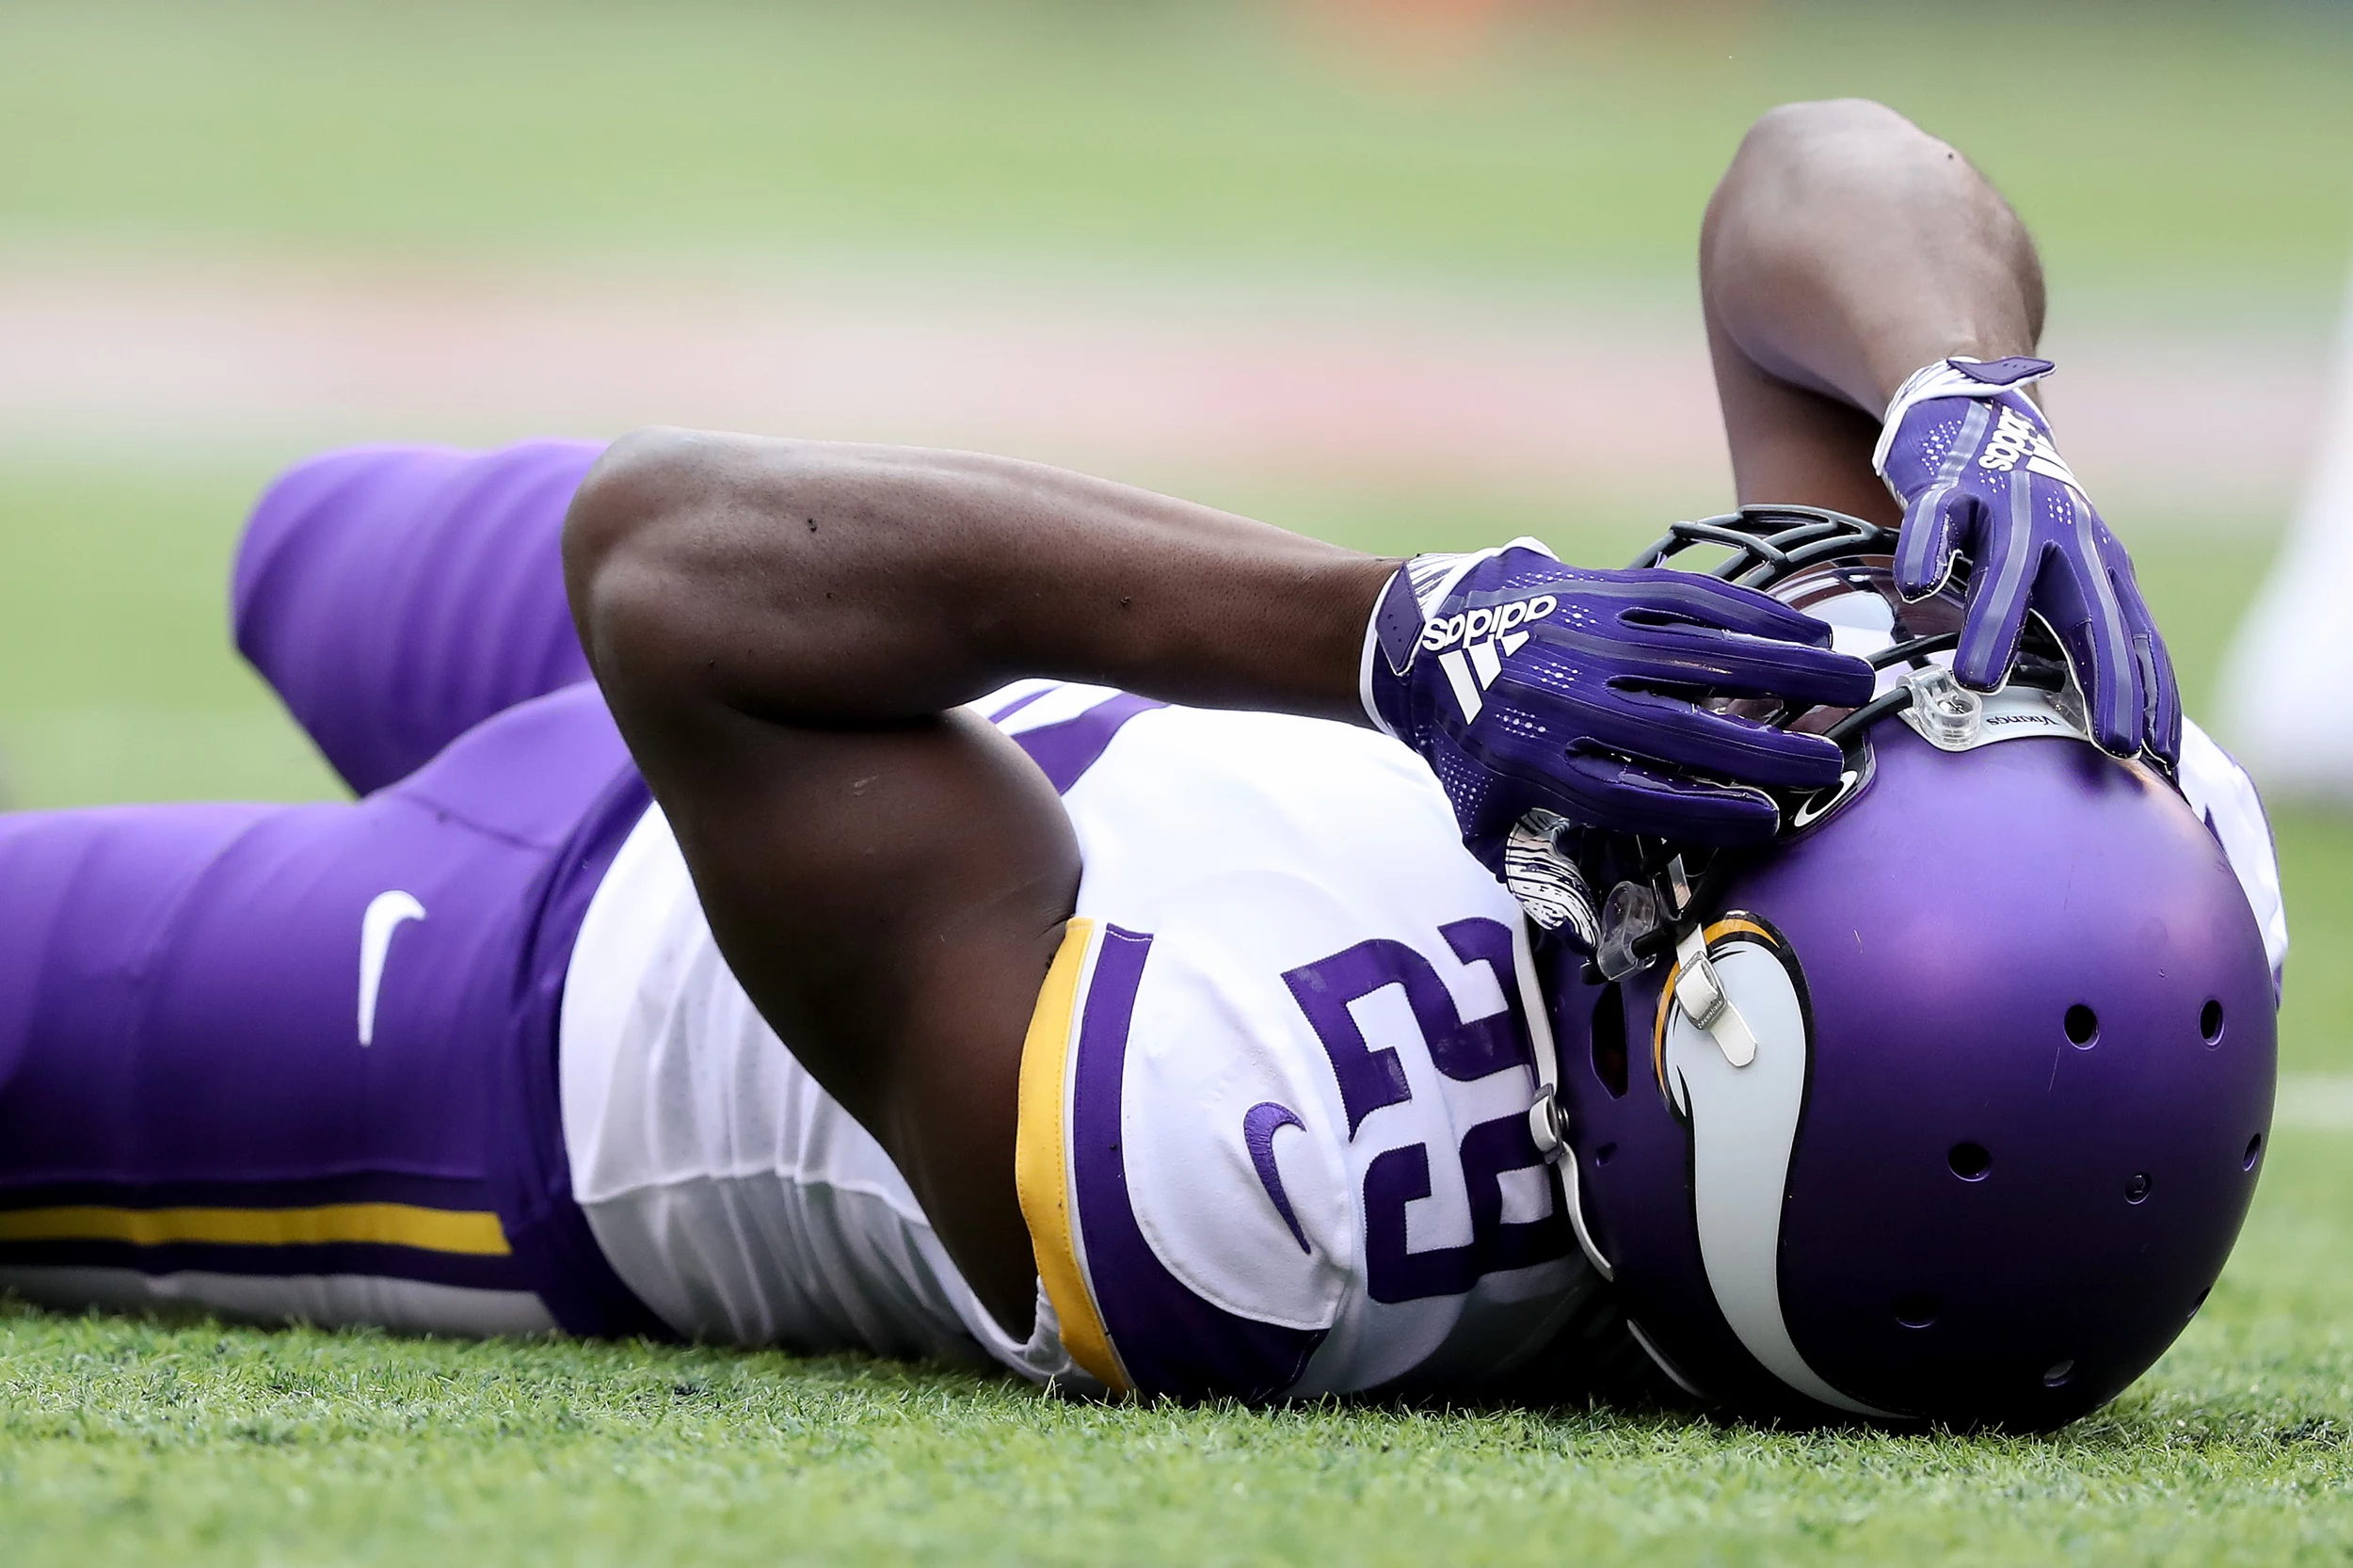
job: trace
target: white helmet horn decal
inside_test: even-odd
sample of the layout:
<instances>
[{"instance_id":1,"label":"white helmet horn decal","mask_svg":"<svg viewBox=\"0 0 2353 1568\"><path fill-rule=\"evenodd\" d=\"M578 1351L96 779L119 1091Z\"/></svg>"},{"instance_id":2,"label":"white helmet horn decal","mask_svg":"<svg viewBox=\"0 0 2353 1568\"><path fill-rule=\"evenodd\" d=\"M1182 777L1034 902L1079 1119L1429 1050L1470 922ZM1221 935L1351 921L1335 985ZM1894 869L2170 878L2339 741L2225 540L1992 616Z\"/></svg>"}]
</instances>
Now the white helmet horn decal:
<instances>
[{"instance_id":1,"label":"white helmet horn decal","mask_svg":"<svg viewBox=\"0 0 2353 1568\"><path fill-rule=\"evenodd\" d=\"M1709 957L1725 1000L1733 1002L1755 1041L1754 1057L1737 1067L1715 1038L1699 1028L1675 994L1680 968L1670 974L1663 993L1653 1063L1673 1108L1690 1128L1696 1233L1708 1283L1725 1320L1752 1356L1782 1382L1815 1401L1861 1416L1894 1416L1841 1393L1809 1367L1789 1335L1779 1296L1778 1259L1785 1192L1806 1087L1810 1041L1805 1010L1778 936L1761 922L1735 912L1705 931Z\"/></svg>"}]
</instances>

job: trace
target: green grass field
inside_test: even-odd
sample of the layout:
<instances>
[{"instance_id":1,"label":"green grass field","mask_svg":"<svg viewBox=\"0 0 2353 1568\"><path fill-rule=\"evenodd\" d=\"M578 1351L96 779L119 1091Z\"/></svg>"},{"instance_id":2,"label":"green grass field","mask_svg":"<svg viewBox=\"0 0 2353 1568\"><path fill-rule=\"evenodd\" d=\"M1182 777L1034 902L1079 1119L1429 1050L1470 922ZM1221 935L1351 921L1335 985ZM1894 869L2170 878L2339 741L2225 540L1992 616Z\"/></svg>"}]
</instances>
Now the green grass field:
<instances>
[{"instance_id":1,"label":"green grass field","mask_svg":"<svg viewBox=\"0 0 2353 1568\"><path fill-rule=\"evenodd\" d=\"M1079 252L1187 265L1351 263L1485 274L1573 267L1645 275L1687 268L1699 205L1748 120L1778 100L1849 92L1881 97L1966 145L2037 227L2060 284L2198 285L2235 294L2333 289L2353 231L2352 17L2330 0L2233 7L1971 4L1964 23L1925 3L1568 5L1584 25L1529 19L1478 69L1422 69L1315 45L1305 6L1004 0L971 7L894 0L851 9L712 0L660 8L538 0L391 4L89 0L72 7L0 6L0 234L149 244L165 238L466 255L488 247L615 250L920 248L1029 259Z\"/></svg>"},{"instance_id":2,"label":"green grass field","mask_svg":"<svg viewBox=\"0 0 2353 1568\"><path fill-rule=\"evenodd\" d=\"M1697 205L1746 118L1774 99L1836 90L1880 94L1974 149L2043 232L2060 306L2182 315L2225 304L2326 330L2353 219L2353 15L2341 6L2242 9L1969 8L1973 24L2019 45L2005 83L2033 112L1998 113L1983 72L1949 73L1940 10L1720 6L1662 24L1609 12L1584 31L1530 24L1496 62L1427 76L1317 56L1282 25L1209 7L1020 5L835 16L746 4L644 10L543 6L0 8L0 248L423 256L870 253L954 264L1400 271L1453 279L1592 278L1681 288ZM62 1317L0 1304L0 1564L904 1561L1269 1562L2345 1562L2353 1550L2353 1130L2284 1120L2239 1255L2174 1352L2110 1411L2036 1440L1786 1433L1652 1414L1088 1406L969 1373L844 1359L566 1343L475 1344ZM119 461L15 450L0 436L0 753L17 803L329 794L332 781L225 645L222 582L234 528L275 455L242 451ZM1654 520L1532 512L1523 501L1205 474L1211 498L1369 547L1445 546L1534 531L1586 559L1625 556ZM2353 977L2333 957L2353 936L2353 820L2297 811L2278 823L2295 936L2281 1050L2298 1087L2353 1073ZM2124 522L2199 710L2278 518Z\"/></svg>"}]
</instances>

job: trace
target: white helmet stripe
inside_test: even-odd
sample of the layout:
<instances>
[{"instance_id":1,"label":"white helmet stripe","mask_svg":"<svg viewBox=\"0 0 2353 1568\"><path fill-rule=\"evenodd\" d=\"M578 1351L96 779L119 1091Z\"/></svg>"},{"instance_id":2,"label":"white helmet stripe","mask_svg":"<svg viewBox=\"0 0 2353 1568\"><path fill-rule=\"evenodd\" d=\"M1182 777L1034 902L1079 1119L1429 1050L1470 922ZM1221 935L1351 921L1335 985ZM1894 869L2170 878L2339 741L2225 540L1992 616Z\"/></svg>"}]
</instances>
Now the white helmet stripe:
<instances>
[{"instance_id":1,"label":"white helmet stripe","mask_svg":"<svg viewBox=\"0 0 2353 1568\"><path fill-rule=\"evenodd\" d=\"M1810 1041L1795 983L1778 956L1760 941L1736 939L1710 948L1719 982L1739 1009L1758 1043L1755 1057L1737 1068L1675 1001L1666 1025L1662 1062L1667 1087L1690 1127L1697 1236L1709 1286L1729 1326L1753 1356L1782 1382L1819 1403L1864 1416L1893 1416L1840 1393L1809 1367L1790 1337L1779 1297L1778 1266L1784 1196L1804 1094Z\"/></svg>"}]
</instances>

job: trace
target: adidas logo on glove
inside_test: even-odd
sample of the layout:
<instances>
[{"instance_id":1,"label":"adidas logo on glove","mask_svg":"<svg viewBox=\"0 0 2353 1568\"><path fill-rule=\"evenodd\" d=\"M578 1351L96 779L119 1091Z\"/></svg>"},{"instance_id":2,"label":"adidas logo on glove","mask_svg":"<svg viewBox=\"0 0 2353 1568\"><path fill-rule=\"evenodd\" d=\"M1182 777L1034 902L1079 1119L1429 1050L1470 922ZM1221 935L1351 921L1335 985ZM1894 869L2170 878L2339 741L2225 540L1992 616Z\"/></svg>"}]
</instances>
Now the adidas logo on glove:
<instances>
[{"instance_id":1,"label":"adidas logo on glove","mask_svg":"<svg viewBox=\"0 0 2353 1568\"><path fill-rule=\"evenodd\" d=\"M1498 606L1483 606L1459 614L1432 619L1425 627L1421 640L1421 648L1436 654L1460 643L1468 643L1489 635L1498 638L1514 638L1503 651L1515 652L1526 633L1515 633L1516 627L1549 616L1559 606L1556 596L1540 594Z\"/></svg>"},{"instance_id":2,"label":"adidas logo on glove","mask_svg":"<svg viewBox=\"0 0 2353 1568\"><path fill-rule=\"evenodd\" d=\"M2075 488L2076 480L2048 436L2015 409L2001 405L1998 425L1977 456L1978 466L1991 472L2009 472L2024 458L2028 471Z\"/></svg>"},{"instance_id":3,"label":"adidas logo on glove","mask_svg":"<svg viewBox=\"0 0 2353 1568\"><path fill-rule=\"evenodd\" d=\"M1836 783L1845 754L1822 736L1785 732L1700 706L1715 691L1859 707L1870 701L1875 680L1869 664L1830 648L1830 627L1765 595L1708 575L1656 566L1611 571L1564 566L1534 539L1478 552L1417 556L1396 569L1373 604L1360 658L1360 698L1368 721L1422 756L1453 810L1467 850L1490 872L1508 878L1508 835L1532 807L1585 827L1710 843L1769 840L1782 825L1770 787L1816 792ZM1552 887L1514 889L1549 924L1564 920L1565 893Z\"/></svg>"},{"instance_id":4,"label":"adidas logo on glove","mask_svg":"<svg viewBox=\"0 0 2353 1568\"><path fill-rule=\"evenodd\" d=\"M1529 636L1518 628L1552 615L1560 604L1552 594L1537 594L1527 599L1435 618L1426 624L1420 647L1435 655L1465 722L1475 720L1484 705L1481 694L1499 676L1502 658L1517 652Z\"/></svg>"}]
</instances>

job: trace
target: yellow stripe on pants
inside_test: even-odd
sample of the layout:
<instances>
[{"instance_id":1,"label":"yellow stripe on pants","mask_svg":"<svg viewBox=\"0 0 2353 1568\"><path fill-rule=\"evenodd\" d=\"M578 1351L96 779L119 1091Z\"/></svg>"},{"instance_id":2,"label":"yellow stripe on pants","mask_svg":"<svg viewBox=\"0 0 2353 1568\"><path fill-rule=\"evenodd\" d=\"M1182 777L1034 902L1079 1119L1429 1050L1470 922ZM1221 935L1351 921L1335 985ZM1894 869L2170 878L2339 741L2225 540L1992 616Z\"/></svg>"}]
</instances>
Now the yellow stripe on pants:
<instances>
[{"instance_id":1,"label":"yellow stripe on pants","mask_svg":"<svg viewBox=\"0 0 2353 1568\"><path fill-rule=\"evenodd\" d=\"M397 1203L352 1203L289 1208L176 1208L139 1209L95 1206L71 1206L0 1211L0 1241L103 1240L150 1246L181 1243L272 1246L337 1243L374 1243L471 1256L504 1256L511 1253L499 1218L494 1212L441 1210Z\"/></svg>"}]
</instances>

